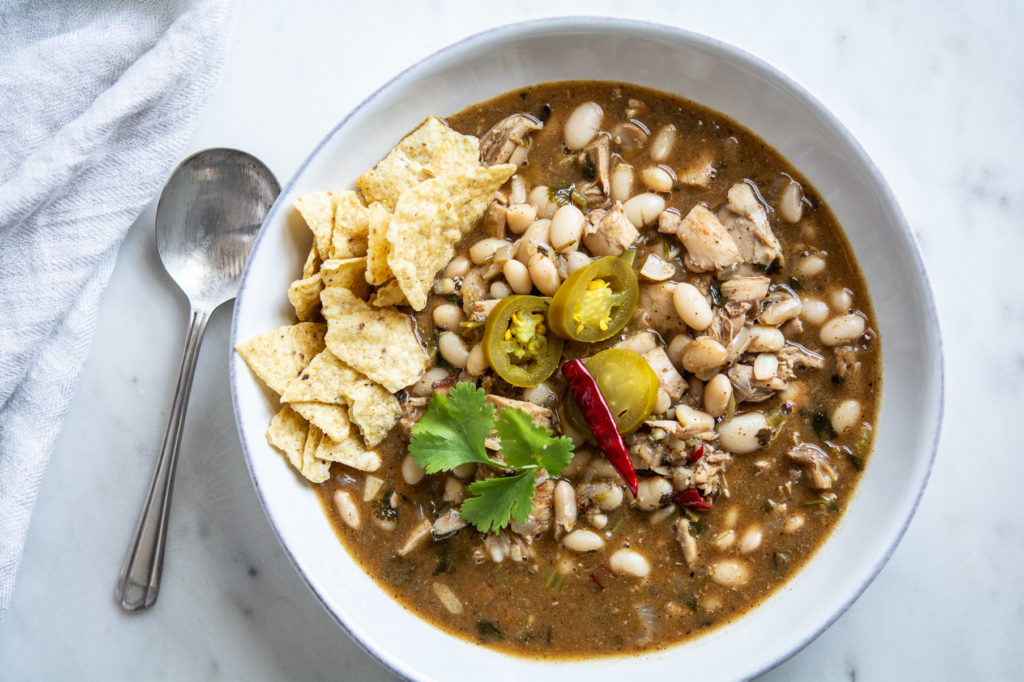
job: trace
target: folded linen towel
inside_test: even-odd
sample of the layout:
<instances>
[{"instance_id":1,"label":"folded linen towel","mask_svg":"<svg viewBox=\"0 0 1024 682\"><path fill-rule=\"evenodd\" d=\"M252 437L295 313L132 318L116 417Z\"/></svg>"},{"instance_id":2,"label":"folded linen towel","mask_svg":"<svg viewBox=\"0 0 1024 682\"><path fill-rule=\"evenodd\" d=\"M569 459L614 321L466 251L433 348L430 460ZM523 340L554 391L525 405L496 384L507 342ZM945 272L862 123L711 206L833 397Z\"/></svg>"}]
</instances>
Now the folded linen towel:
<instances>
[{"instance_id":1,"label":"folded linen towel","mask_svg":"<svg viewBox=\"0 0 1024 682\"><path fill-rule=\"evenodd\" d=\"M99 303L127 230L162 185L181 156L224 61L234 21L234 0L41 3L31 0L15 0L0 10L0 217L0 618L9 603L37 489L87 354Z\"/></svg>"}]
</instances>

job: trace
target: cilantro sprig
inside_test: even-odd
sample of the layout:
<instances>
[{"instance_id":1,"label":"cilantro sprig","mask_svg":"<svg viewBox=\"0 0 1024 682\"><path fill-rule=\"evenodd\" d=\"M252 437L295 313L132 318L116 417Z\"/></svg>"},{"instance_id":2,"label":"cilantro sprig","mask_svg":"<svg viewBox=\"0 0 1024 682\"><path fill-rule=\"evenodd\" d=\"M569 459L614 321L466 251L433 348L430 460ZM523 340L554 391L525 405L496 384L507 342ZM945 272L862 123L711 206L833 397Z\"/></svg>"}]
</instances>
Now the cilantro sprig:
<instances>
[{"instance_id":1,"label":"cilantro sprig","mask_svg":"<svg viewBox=\"0 0 1024 682\"><path fill-rule=\"evenodd\" d=\"M518 408L502 408L499 413L486 400L486 392L468 383L457 383L447 395L434 392L426 412L413 428L408 452L428 474L451 470L465 463L474 463L513 473L474 482L469 485L471 496L462 503L460 515L484 533L507 527L511 520L523 524L532 510L537 470L544 469L552 476L557 476L568 466L573 454L572 442L566 437L555 437L549 429L536 425L528 414ZM495 432L500 442L501 461L488 456L484 440Z\"/></svg>"}]
</instances>

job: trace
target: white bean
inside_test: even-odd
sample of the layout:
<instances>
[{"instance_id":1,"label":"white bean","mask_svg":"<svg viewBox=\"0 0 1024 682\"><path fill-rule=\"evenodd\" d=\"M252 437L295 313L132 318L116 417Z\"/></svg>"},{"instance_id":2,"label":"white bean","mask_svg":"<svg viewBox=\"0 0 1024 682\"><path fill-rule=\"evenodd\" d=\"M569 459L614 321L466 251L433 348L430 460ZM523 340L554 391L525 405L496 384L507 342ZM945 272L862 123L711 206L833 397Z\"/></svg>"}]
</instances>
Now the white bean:
<instances>
[{"instance_id":1,"label":"white bean","mask_svg":"<svg viewBox=\"0 0 1024 682\"><path fill-rule=\"evenodd\" d=\"M611 511L618 508L622 503L624 496L621 488L607 481L599 481L592 483L586 484L582 492L588 500L593 501L601 511ZM600 458L590 462L591 471L599 467L593 466L601 462L607 464L607 460ZM609 466L611 475L617 475L615 471Z\"/></svg>"},{"instance_id":2,"label":"white bean","mask_svg":"<svg viewBox=\"0 0 1024 682\"><path fill-rule=\"evenodd\" d=\"M676 138L676 128L673 124L669 124L662 127L655 136L651 143L650 150L650 158L657 163L665 161L671 152Z\"/></svg>"},{"instance_id":3,"label":"white bean","mask_svg":"<svg viewBox=\"0 0 1024 682\"><path fill-rule=\"evenodd\" d=\"M536 207L537 211L537 215L541 218L548 218L552 217L559 207L558 203L552 200L547 186L539 185L531 190L528 199L528 203Z\"/></svg>"},{"instance_id":4,"label":"white bean","mask_svg":"<svg viewBox=\"0 0 1024 682\"><path fill-rule=\"evenodd\" d=\"M718 551L724 551L730 548L735 543L736 534L734 530L730 529L719 533L713 538L712 542Z\"/></svg>"},{"instance_id":5,"label":"white bean","mask_svg":"<svg viewBox=\"0 0 1024 682\"><path fill-rule=\"evenodd\" d=\"M754 325L750 327L749 344L746 350L753 353L768 352L776 352L782 349L785 344L785 336L778 328L759 325Z\"/></svg>"},{"instance_id":6,"label":"white bean","mask_svg":"<svg viewBox=\"0 0 1024 682\"><path fill-rule=\"evenodd\" d=\"M456 334L450 331L445 331L438 336L437 347L442 357L452 366L461 369L465 369L468 361L469 351L464 340Z\"/></svg>"},{"instance_id":7,"label":"white bean","mask_svg":"<svg viewBox=\"0 0 1024 682\"><path fill-rule=\"evenodd\" d=\"M559 399L558 394L553 391L549 383L545 381L534 387L524 388L522 396L523 400L542 407L554 408L557 404Z\"/></svg>"},{"instance_id":8,"label":"white bean","mask_svg":"<svg viewBox=\"0 0 1024 682\"><path fill-rule=\"evenodd\" d=\"M644 185L652 191L664 193L672 191L674 183L674 177L666 168L659 166L653 166L641 170L641 179Z\"/></svg>"},{"instance_id":9,"label":"white bean","mask_svg":"<svg viewBox=\"0 0 1024 682\"><path fill-rule=\"evenodd\" d=\"M830 417L833 428L841 435L847 434L855 428L859 423L862 412L862 406L859 400L853 399L846 399L839 403L832 411Z\"/></svg>"},{"instance_id":10,"label":"white bean","mask_svg":"<svg viewBox=\"0 0 1024 682\"><path fill-rule=\"evenodd\" d=\"M845 289L838 289L832 291L829 296L829 302L831 309L837 313L846 313L852 308L853 302L852 293Z\"/></svg>"},{"instance_id":11,"label":"white bean","mask_svg":"<svg viewBox=\"0 0 1024 682\"><path fill-rule=\"evenodd\" d=\"M803 206L802 204L803 194L801 186L793 181L789 181L779 194L777 209L782 219L790 223L798 223L802 216Z\"/></svg>"},{"instance_id":12,"label":"white bean","mask_svg":"<svg viewBox=\"0 0 1024 682\"><path fill-rule=\"evenodd\" d=\"M624 202L623 207L626 216L635 227L640 228L653 224L657 220L659 215L665 208L666 203L664 198L656 194L650 193L642 193L634 196Z\"/></svg>"},{"instance_id":13,"label":"white bean","mask_svg":"<svg viewBox=\"0 0 1024 682\"><path fill-rule=\"evenodd\" d=\"M512 176L510 183L510 187L508 199L510 205L521 204L526 201L526 195L525 186L521 177L517 174Z\"/></svg>"},{"instance_id":14,"label":"white bean","mask_svg":"<svg viewBox=\"0 0 1024 682\"><path fill-rule=\"evenodd\" d=\"M727 358L727 350L716 340L708 336L700 336L685 347L682 356L682 365L688 371L695 374L701 374L724 364Z\"/></svg>"},{"instance_id":15,"label":"white bean","mask_svg":"<svg viewBox=\"0 0 1024 682\"><path fill-rule=\"evenodd\" d=\"M526 203L512 204L507 210L506 215L506 220L509 230L515 234L522 234L536 218L537 214L537 206Z\"/></svg>"},{"instance_id":16,"label":"white bean","mask_svg":"<svg viewBox=\"0 0 1024 682\"><path fill-rule=\"evenodd\" d=\"M704 389L703 400L704 406L707 413L716 418L724 415L733 394L733 389L731 381L725 374L719 373L710 379L706 384Z\"/></svg>"},{"instance_id":17,"label":"white bean","mask_svg":"<svg viewBox=\"0 0 1024 682\"><path fill-rule=\"evenodd\" d=\"M761 544L763 538L763 534L760 526L755 525L748 528L744 533L740 539L739 550L741 554L748 554L756 550Z\"/></svg>"},{"instance_id":18,"label":"white bean","mask_svg":"<svg viewBox=\"0 0 1024 682\"><path fill-rule=\"evenodd\" d=\"M466 371L472 376L481 376L490 368L484 352L483 346L478 343L472 347L468 355L466 363Z\"/></svg>"},{"instance_id":19,"label":"white bean","mask_svg":"<svg viewBox=\"0 0 1024 682\"><path fill-rule=\"evenodd\" d=\"M583 251L573 251L565 255L566 263L566 268L567 274L571 274L577 270L587 265L591 262L591 258Z\"/></svg>"},{"instance_id":20,"label":"white bean","mask_svg":"<svg viewBox=\"0 0 1024 682\"><path fill-rule=\"evenodd\" d=\"M804 516L797 514L786 519L781 532L787 535L795 533L804 525L805 521Z\"/></svg>"},{"instance_id":21,"label":"white bean","mask_svg":"<svg viewBox=\"0 0 1024 682\"><path fill-rule=\"evenodd\" d=\"M431 313L435 327L451 331L459 328L460 324L464 319L464 314L462 308L453 304L444 303L436 306Z\"/></svg>"},{"instance_id":22,"label":"white bean","mask_svg":"<svg viewBox=\"0 0 1024 682\"><path fill-rule=\"evenodd\" d=\"M358 529L360 525L360 518L358 509L351 495L348 491L340 490L336 490L333 496L335 507L340 517L345 524L351 528Z\"/></svg>"},{"instance_id":23,"label":"white bean","mask_svg":"<svg viewBox=\"0 0 1024 682\"><path fill-rule=\"evenodd\" d=\"M642 555L635 551L630 549L621 549L612 554L609 560L609 566L613 572L619 575L624 575L641 578L650 574L651 568L649 561Z\"/></svg>"},{"instance_id":24,"label":"white bean","mask_svg":"<svg viewBox=\"0 0 1024 682\"><path fill-rule=\"evenodd\" d=\"M757 434L768 427L765 416L760 412L749 412L734 416L732 419L722 422L718 427L719 438L723 448L735 454L744 454L755 451L761 447Z\"/></svg>"},{"instance_id":25,"label":"white bean","mask_svg":"<svg viewBox=\"0 0 1024 682\"><path fill-rule=\"evenodd\" d=\"M449 371L443 367L433 367L424 374L409 390L410 394L417 397L425 397L430 396L433 392L433 384L448 377Z\"/></svg>"},{"instance_id":26,"label":"white bean","mask_svg":"<svg viewBox=\"0 0 1024 682\"><path fill-rule=\"evenodd\" d=\"M682 367L682 356L686 346L693 341L692 337L687 334L677 334L671 340L667 348L666 352L671 362L677 366Z\"/></svg>"},{"instance_id":27,"label":"white bean","mask_svg":"<svg viewBox=\"0 0 1024 682\"><path fill-rule=\"evenodd\" d=\"M753 372L755 379L762 381L766 381L776 376L779 364L778 357L773 353L759 353L755 359L753 367Z\"/></svg>"},{"instance_id":28,"label":"white bean","mask_svg":"<svg viewBox=\"0 0 1024 682\"><path fill-rule=\"evenodd\" d=\"M611 174L610 182L611 186L611 198L616 201L626 202L633 194L634 177L634 170L632 166L628 164L619 162L615 167Z\"/></svg>"},{"instance_id":29,"label":"white bean","mask_svg":"<svg viewBox=\"0 0 1024 682\"><path fill-rule=\"evenodd\" d=\"M730 559L726 559L713 563L710 568L709 575L714 582L725 587L733 588L742 586L749 580L750 574L750 568L745 562L738 560Z\"/></svg>"},{"instance_id":30,"label":"white bean","mask_svg":"<svg viewBox=\"0 0 1024 682\"><path fill-rule=\"evenodd\" d=\"M489 294L492 299L502 299L512 294L512 290L508 284L502 281L499 280L492 282L489 288Z\"/></svg>"},{"instance_id":31,"label":"white bean","mask_svg":"<svg viewBox=\"0 0 1024 682\"><path fill-rule=\"evenodd\" d=\"M810 255L803 258L798 262L795 270L795 274L800 277L805 278L813 277L823 272L826 266L826 261L821 257L817 255Z\"/></svg>"},{"instance_id":32,"label":"white bean","mask_svg":"<svg viewBox=\"0 0 1024 682\"><path fill-rule=\"evenodd\" d=\"M579 246L584 224L584 216L581 210L572 204L568 204L559 208L552 218L549 230L550 243L556 250L561 251L566 249L575 250Z\"/></svg>"},{"instance_id":33,"label":"white bean","mask_svg":"<svg viewBox=\"0 0 1024 682\"><path fill-rule=\"evenodd\" d=\"M822 326L819 335L821 342L827 346L834 346L852 343L864 333L866 326L866 322L864 318L856 314L851 313L832 318Z\"/></svg>"},{"instance_id":34,"label":"white bean","mask_svg":"<svg viewBox=\"0 0 1024 682\"><path fill-rule=\"evenodd\" d=\"M529 294L533 287L528 268L524 264L517 260L508 260L503 267L503 273L511 289L517 294Z\"/></svg>"},{"instance_id":35,"label":"white bean","mask_svg":"<svg viewBox=\"0 0 1024 682\"><path fill-rule=\"evenodd\" d=\"M425 477L425 471L411 455L406 455L402 462L401 470L403 479L408 485L416 485Z\"/></svg>"},{"instance_id":36,"label":"white bean","mask_svg":"<svg viewBox=\"0 0 1024 682\"><path fill-rule=\"evenodd\" d=\"M802 310L802 304L800 299L794 296L788 296L772 303L760 314L760 321L764 324L770 326L778 326L791 319L798 317Z\"/></svg>"},{"instance_id":37,"label":"white bean","mask_svg":"<svg viewBox=\"0 0 1024 682\"><path fill-rule=\"evenodd\" d=\"M458 479L466 480L475 474L477 470L477 465L473 462L466 462L455 467L452 472Z\"/></svg>"},{"instance_id":38,"label":"white bean","mask_svg":"<svg viewBox=\"0 0 1024 682\"><path fill-rule=\"evenodd\" d=\"M661 500L672 493L672 485L667 479L660 477L652 477L650 478L643 478L638 482L637 504L637 508L646 511L652 511L662 506Z\"/></svg>"},{"instance_id":39,"label":"white bean","mask_svg":"<svg viewBox=\"0 0 1024 682\"><path fill-rule=\"evenodd\" d=\"M803 306L801 314L801 319L809 324L819 326L827 320L830 313L829 306L824 302L819 299L809 297L805 297L802 302Z\"/></svg>"},{"instance_id":40,"label":"white bean","mask_svg":"<svg viewBox=\"0 0 1024 682\"><path fill-rule=\"evenodd\" d=\"M605 543L602 537L592 531L581 529L570 531L562 540L562 545L573 551L582 553L595 551L603 547Z\"/></svg>"},{"instance_id":41,"label":"white bean","mask_svg":"<svg viewBox=\"0 0 1024 682\"><path fill-rule=\"evenodd\" d=\"M529 273L534 284L541 293L547 296L552 296L557 290L560 283L560 279L554 262L546 256L540 253L536 253L530 259L528 266Z\"/></svg>"},{"instance_id":42,"label":"white bean","mask_svg":"<svg viewBox=\"0 0 1024 682\"><path fill-rule=\"evenodd\" d=\"M488 237L478 241L469 248L469 256L473 263L477 265L482 265L493 260L496 250L500 247L509 243L504 240Z\"/></svg>"},{"instance_id":43,"label":"white bean","mask_svg":"<svg viewBox=\"0 0 1024 682\"><path fill-rule=\"evenodd\" d=\"M543 247L550 247L550 219L543 218L535 221L528 227L518 241L519 246L517 247L516 258L525 265L529 262L529 259Z\"/></svg>"},{"instance_id":44,"label":"white bean","mask_svg":"<svg viewBox=\"0 0 1024 682\"><path fill-rule=\"evenodd\" d=\"M470 268L470 262L465 256L457 255L449 262L444 271L445 276L452 278L465 276Z\"/></svg>"},{"instance_id":45,"label":"white bean","mask_svg":"<svg viewBox=\"0 0 1024 682\"><path fill-rule=\"evenodd\" d=\"M600 128L603 117L603 111L600 106L593 102L585 102L576 108L567 119L564 125L564 135L567 146L572 150L576 151L581 149L587 145L597 133Z\"/></svg>"},{"instance_id":46,"label":"white bean","mask_svg":"<svg viewBox=\"0 0 1024 682\"><path fill-rule=\"evenodd\" d=\"M683 322L696 331L704 331L710 326L713 320L713 314L710 304L704 295L694 285L684 282L678 284L673 291L673 302L677 313Z\"/></svg>"},{"instance_id":47,"label":"white bean","mask_svg":"<svg viewBox=\"0 0 1024 682\"><path fill-rule=\"evenodd\" d=\"M710 414L696 409L685 404L680 404L675 409L675 415L676 419L683 427L686 432L694 434L699 434L712 431L714 427L714 419Z\"/></svg>"},{"instance_id":48,"label":"white bean","mask_svg":"<svg viewBox=\"0 0 1024 682\"><path fill-rule=\"evenodd\" d=\"M567 531L571 531L575 524L578 512L576 501L575 491L571 483L563 479L556 484L553 494L553 512L555 523Z\"/></svg>"},{"instance_id":49,"label":"white bean","mask_svg":"<svg viewBox=\"0 0 1024 682\"><path fill-rule=\"evenodd\" d=\"M736 506L727 509L723 521L725 527L730 528L734 528L738 520L739 510Z\"/></svg>"}]
</instances>

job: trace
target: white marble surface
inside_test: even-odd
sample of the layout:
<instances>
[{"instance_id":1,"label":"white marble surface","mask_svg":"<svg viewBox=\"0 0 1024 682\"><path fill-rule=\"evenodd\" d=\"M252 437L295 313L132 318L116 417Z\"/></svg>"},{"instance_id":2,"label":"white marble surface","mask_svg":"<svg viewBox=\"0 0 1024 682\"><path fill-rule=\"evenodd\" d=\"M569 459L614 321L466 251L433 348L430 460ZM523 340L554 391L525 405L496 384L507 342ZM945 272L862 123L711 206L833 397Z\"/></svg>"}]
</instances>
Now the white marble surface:
<instances>
[{"instance_id":1,"label":"white marble surface","mask_svg":"<svg viewBox=\"0 0 1024 682\"><path fill-rule=\"evenodd\" d=\"M937 299L947 358L946 420L932 478L913 523L888 565L852 608L805 650L767 675L765 679L1020 679L1024 665L1020 643L1024 630L1024 518L1017 501L1024 476L1024 449L1015 429L1024 417L1024 287L1018 281L1019 255L1024 252L1024 62L1022 6L1014 2L846 2L841 6L822 3L634 3L591 2L561 2L556 12L628 16L682 26L729 41L777 65L815 93L852 130L888 178L918 239ZM144 494L166 420L186 322L186 303L155 257L152 206L131 229L102 307L92 351L41 490L11 608L0 625L0 679L392 679L333 624L287 561L256 500L243 461L231 413L227 379L229 306L214 315L199 361L178 477L163 586L157 607L143 614L125 615L111 596L115 579ZM233 145L260 156L283 182L338 119L388 78L422 56L491 25L552 14L552 3L530 0L497 5L448 3L321 2L282 9L277 2L246 2L240 10L232 53L190 149Z\"/></svg>"}]
</instances>

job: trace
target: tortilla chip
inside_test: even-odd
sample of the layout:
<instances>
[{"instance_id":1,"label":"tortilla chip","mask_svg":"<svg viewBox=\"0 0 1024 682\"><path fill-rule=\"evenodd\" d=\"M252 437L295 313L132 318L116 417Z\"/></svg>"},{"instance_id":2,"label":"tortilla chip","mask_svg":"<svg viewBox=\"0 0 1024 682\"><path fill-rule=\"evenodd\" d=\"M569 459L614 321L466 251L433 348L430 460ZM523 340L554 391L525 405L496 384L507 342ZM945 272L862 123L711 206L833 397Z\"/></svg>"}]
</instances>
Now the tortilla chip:
<instances>
[{"instance_id":1,"label":"tortilla chip","mask_svg":"<svg viewBox=\"0 0 1024 682\"><path fill-rule=\"evenodd\" d=\"M358 470L365 471L375 471L381 466L382 458L378 451L366 448L355 436L339 441L324 437L316 452L316 456L321 459L341 463Z\"/></svg>"},{"instance_id":2,"label":"tortilla chip","mask_svg":"<svg viewBox=\"0 0 1024 682\"><path fill-rule=\"evenodd\" d=\"M386 233L392 217L391 213L379 202L374 202L369 207L370 216L368 237L367 260L365 279L369 283L375 285L383 284L392 276L387 263L389 244L386 239Z\"/></svg>"},{"instance_id":3,"label":"tortilla chip","mask_svg":"<svg viewBox=\"0 0 1024 682\"><path fill-rule=\"evenodd\" d=\"M314 357L324 349L327 325L323 323L304 322L296 325L282 327L276 330L256 337L236 347L236 350L256 375L270 388L279 394L283 393L290 382L302 372Z\"/></svg>"},{"instance_id":4,"label":"tortilla chip","mask_svg":"<svg viewBox=\"0 0 1024 682\"><path fill-rule=\"evenodd\" d=\"M321 263L321 259L317 250L315 241L314 241L303 267L303 279L310 277L320 270Z\"/></svg>"},{"instance_id":5,"label":"tortilla chip","mask_svg":"<svg viewBox=\"0 0 1024 682\"><path fill-rule=\"evenodd\" d=\"M320 307L320 300L319 295L324 286L321 273L318 272L309 277L294 281L288 289L288 298L294 307L299 320L304 322L313 318Z\"/></svg>"},{"instance_id":6,"label":"tortilla chip","mask_svg":"<svg viewBox=\"0 0 1024 682\"><path fill-rule=\"evenodd\" d=\"M369 286L365 277L367 257L354 257L343 259L331 259L324 262L321 266L321 272L325 287L339 287L351 290L357 297L364 298L369 295Z\"/></svg>"},{"instance_id":7,"label":"tortilla chip","mask_svg":"<svg viewBox=\"0 0 1024 682\"><path fill-rule=\"evenodd\" d=\"M315 246L322 260L331 256L331 242L337 197L330 191L318 191L305 194L294 200L293 205L300 213L315 237Z\"/></svg>"},{"instance_id":8,"label":"tortilla chip","mask_svg":"<svg viewBox=\"0 0 1024 682\"><path fill-rule=\"evenodd\" d=\"M348 411L345 406L312 401L290 402L291 407L306 420L317 427L330 437L338 440L346 438L350 435L351 429Z\"/></svg>"},{"instance_id":9,"label":"tortilla chip","mask_svg":"<svg viewBox=\"0 0 1024 682\"><path fill-rule=\"evenodd\" d=\"M315 425L310 424L308 428L308 434L303 450L300 471L304 477L314 483L321 483L329 478L330 462L319 458L316 455L325 436Z\"/></svg>"},{"instance_id":10,"label":"tortilla chip","mask_svg":"<svg viewBox=\"0 0 1024 682\"><path fill-rule=\"evenodd\" d=\"M343 259L367 255L367 238L369 226L369 210L363 204L357 193L351 190L347 190L339 193L336 198L336 210L333 223L331 258Z\"/></svg>"},{"instance_id":11,"label":"tortilla chip","mask_svg":"<svg viewBox=\"0 0 1024 682\"><path fill-rule=\"evenodd\" d=\"M381 442L397 422L402 413L402 408L396 397L386 389L345 364L328 350L323 350L310 364L288 387L282 396L282 401L316 401L320 403L346 404L349 408L348 416L358 426L367 446L373 447Z\"/></svg>"},{"instance_id":12,"label":"tortilla chip","mask_svg":"<svg viewBox=\"0 0 1024 682\"><path fill-rule=\"evenodd\" d=\"M402 192L424 180L441 175L459 172L480 166L479 155L479 141L476 137L463 135L454 131L437 117L429 117L414 131L407 136L378 164L357 179L357 185L368 202L380 201L388 210L394 209Z\"/></svg>"},{"instance_id":13,"label":"tortilla chip","mask_svg":"<svg viewBox=\"0 0 1024 682\"><path fill-rule=\"evenodd\" d=\"M371 298L372 305L379 307L388 307L400 305L405 306L409 305L404 294L396 281L392 279L387 282L384 286L378 288Z\"/></svg>"},{"instance_id":14,"label":"tortilla chip","mask_svg":"<svg viewBox=\"0 0 1024 682\"><path fill-rule=\"evenodd\" d=\"M373 308L346 289L328 287L321 294L324 316L328 321L328 329L325 341L332 353L345 363L383 386L392 393L416 382L426 370L429 359L416 337L412 316L389 308Z\"/></svg>"},{"instance_id":15,"label":"tortilla chip","mask_svg":"<svg viewBox=\"0 0 1024 682\"><path fill-rule=\"evenodd\" d=\"M405 191L400 198L387 231L387 239L391 246L387 261L410 305L417 311L424 309L435 276L454 257L454 245L476 226L492 198L492 193L514 174L516 165L504 164L487 167L480 167L427 180Z\"/></svg>"},{"instance_id":16,"label":"tortilla chip","mask_svg":"<svg viewBox=\"0 0 1024 682\"><path fill-rule=\"evenodd\" d=\"M301 470L303 454L309 428L305 420L290 407L286 404L273 417L266 433L268 443L284 453L290 462L296 469Z\"/></svg>"}]
</instances>

